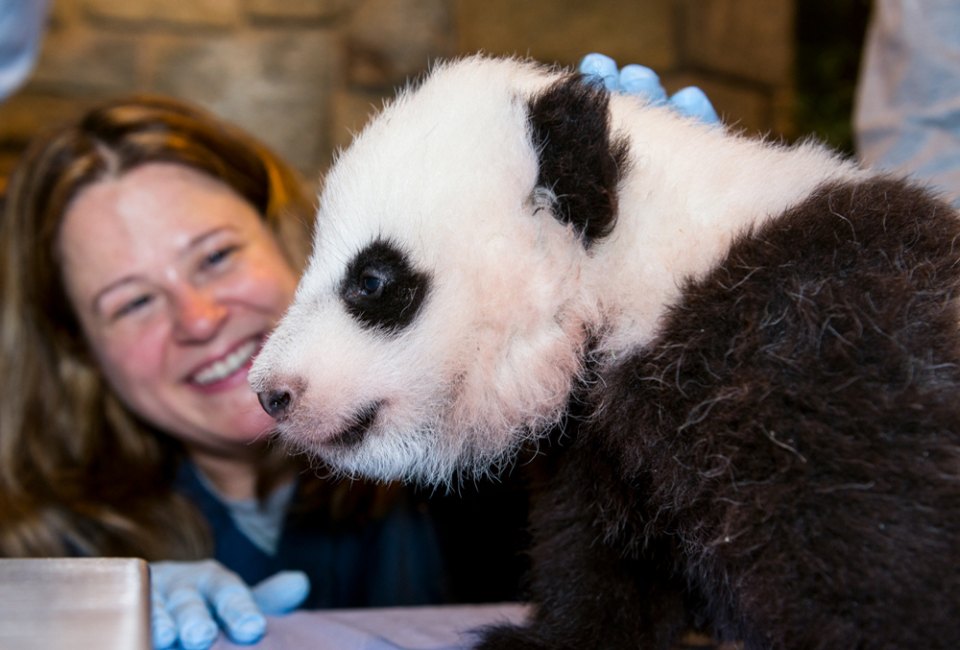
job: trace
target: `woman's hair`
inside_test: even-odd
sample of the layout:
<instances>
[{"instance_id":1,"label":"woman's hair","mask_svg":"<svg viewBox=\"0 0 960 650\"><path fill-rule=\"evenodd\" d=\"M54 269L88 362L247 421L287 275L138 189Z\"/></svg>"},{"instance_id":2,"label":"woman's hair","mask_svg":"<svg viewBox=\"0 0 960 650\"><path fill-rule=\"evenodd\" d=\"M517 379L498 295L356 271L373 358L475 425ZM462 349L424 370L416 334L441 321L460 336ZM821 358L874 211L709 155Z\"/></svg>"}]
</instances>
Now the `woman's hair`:
<instances>
[{"instance_id":1,"label":"woman's hair","mask_svg":"<svg viewBox=\"0 0 960 650\"><path fill-rule=\"evenodd\" d=\"M168 98L134 97L109 102L87 112L77 121L39 138L28 148L10 178L0 229L0 372L5 392L0 413L0 556L103 555L134 555L151 559L189 559L210 554L209 534L194 506L175 493L172 485L182 454L181 446L132 414L112 392L90 353L64 288L55 244L64 214L79 191L103 178L116 177L144 163L162 162L186 165L221 180L253 205L274 232L294 269L303 266L313 210L301 178L272 152L240 130L195 107Z\"/></svg>"}]
</instances>

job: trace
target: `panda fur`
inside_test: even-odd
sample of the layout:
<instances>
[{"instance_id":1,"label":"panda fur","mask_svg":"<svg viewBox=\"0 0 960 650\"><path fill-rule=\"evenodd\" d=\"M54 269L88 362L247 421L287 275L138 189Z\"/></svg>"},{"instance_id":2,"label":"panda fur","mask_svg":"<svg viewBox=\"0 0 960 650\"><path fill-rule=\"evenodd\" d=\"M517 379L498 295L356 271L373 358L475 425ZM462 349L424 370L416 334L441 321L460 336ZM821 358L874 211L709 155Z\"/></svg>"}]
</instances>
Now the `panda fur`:
<instances>
[{"instance_id":1,"label":"panda fur","mask_svg":"<svg viewBox=\"0 0 960 650\"><path fill-rule=\"evenodd\" d=\"M691 625L756 648L954 648L960 646L960 360L957 329L959 215L948 205L912 183L871 173L811 142L789 147L751 139L586 83L573 73L515 59L472 57L439 65L423 81L403 91L339 156L324 182L311 260L290 309L254 363L251 380L285 441L349 474L444 484L456 471L480 475L503 470L523 445L563 431L546 449L557 469L532 515L534 616L526 627L493 627L479 643L482 648L667 648Z\"/></svg>"}]
</instances>

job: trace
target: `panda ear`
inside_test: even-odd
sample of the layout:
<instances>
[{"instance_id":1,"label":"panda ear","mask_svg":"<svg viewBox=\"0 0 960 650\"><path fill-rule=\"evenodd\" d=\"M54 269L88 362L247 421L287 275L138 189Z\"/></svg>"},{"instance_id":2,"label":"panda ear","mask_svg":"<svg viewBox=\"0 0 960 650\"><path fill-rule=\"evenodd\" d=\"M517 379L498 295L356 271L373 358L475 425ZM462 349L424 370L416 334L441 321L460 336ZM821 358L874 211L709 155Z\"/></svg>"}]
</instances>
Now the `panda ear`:
<instances>
[{"instance_id":1,"label":"panda ear","mask_svg":"<svg viewBox=\"0 0 960 650\"><path fill-rule=\"evenodd\" d=\"M583 238L586 246L611 232L615 226L617 211L617 186L626 168L628 148L626 137L612 139L608 112L609 94L602 86L579 75L571 75L558 81L528 102L530 127L539 162L538 188L546 190L554 199L553 208L555 217L562 222L571 224Z\"/></svg>"}]
</instances>

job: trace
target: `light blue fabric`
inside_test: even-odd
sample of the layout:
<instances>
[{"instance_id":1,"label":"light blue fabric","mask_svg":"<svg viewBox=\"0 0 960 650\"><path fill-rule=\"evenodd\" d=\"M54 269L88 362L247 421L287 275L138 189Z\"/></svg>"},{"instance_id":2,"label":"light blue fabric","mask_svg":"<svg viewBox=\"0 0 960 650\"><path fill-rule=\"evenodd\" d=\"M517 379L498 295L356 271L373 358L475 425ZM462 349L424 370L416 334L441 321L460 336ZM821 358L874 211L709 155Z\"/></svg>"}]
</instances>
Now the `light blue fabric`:
<instances>
[{"instance_id":1,"label":"light blue fabric","mask_svg":"<svg viewBox=\"0 0 960 650\"><path fill-rule=\"evenodd\" d=\"M28 77L35 64L42 35L47 10L48 0L0 0L0 102L16 91Z\"/></svg>"},{"instance_id":2,"label":"light blue fabric","mask_svg":"<svg viewBox=\"0 0 960 650\"><path fill-rule=\"evenodd\" d=\"M197 468L193 469L202 486L223 503L237 528L256 546L268 555L276 554L288 508L296 492L296 481L291 481L278 487L263 501L256 498L237 500L228 498L221 494L214 484Z\"/></svg>"},{"instance_id":3,"label":"light blue fabric","mask_svg":"<svg viewBox=\"0 0 960 650\"><path fill-rule=\"evenodd\" d=\"M296 487L295 482L291 482L279 487L264 500L250 499L237 501L225 499L225 503L236 525L255 545L266 553L272 555L276 553L288 507L293 498Z\"/></svg>"},{"instance_id":4,"label":"light blue fabric","mask_svg":"<svg viewBox=\"0 0 960 650\"><path fill-rule=\"evenodd\" d=\"M864 164L878 169L908 174L938 190L960 207L960 0L875 0L864 49L854 111L854 123L857 152Z\"/></svg>"},{"instance_id":5,"label":"light blue fabric","mask_svg":"<svg viewBox=\"0 0 960 650\"><path fill-rule=\"evenodd\" d=\"M695 118L707 124L719 123L719 117L711 103L703 91L695 86L685 87L669 97L664 89L656 72L645 66L634 64L629 64L620 69L615 60L608 56L598 53L590 53L581 60L579 71L587 77L596 79L602 83L606 89L615 92L622 92L643 97L653 104L666 104L682 115Z\"/></svg>"}]
</instances>

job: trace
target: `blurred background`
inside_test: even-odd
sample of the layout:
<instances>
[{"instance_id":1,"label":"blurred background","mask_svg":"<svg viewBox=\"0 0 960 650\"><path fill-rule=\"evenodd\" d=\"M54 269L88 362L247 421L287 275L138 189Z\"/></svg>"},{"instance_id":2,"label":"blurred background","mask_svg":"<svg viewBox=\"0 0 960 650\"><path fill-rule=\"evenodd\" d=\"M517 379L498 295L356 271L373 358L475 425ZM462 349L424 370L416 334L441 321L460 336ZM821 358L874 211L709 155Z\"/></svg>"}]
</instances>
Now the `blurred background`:
<instances>
[{"instance_id":1,"label":"blurred background","mask_svg":"<svg viewBox=\"0 0 960 650\"><path fill-rule=\"evenodd\" d=\"M811 134L849 152L852 95L869 5L869 0L501 0L54 0L38 65L26 86L0 106L0 185L32 134L71 117L103 98L140 91L168 94L196 102L257 134L313 180L323 173L333 154L405 80L425 70L433 60L481 50L491 54L516 54L573 66L586 52L601 51L623 63L638 62L658 70L669 92L693 83L704 89L726 122L748 132L791 141Z\"/></svg>"}]
</instances>

